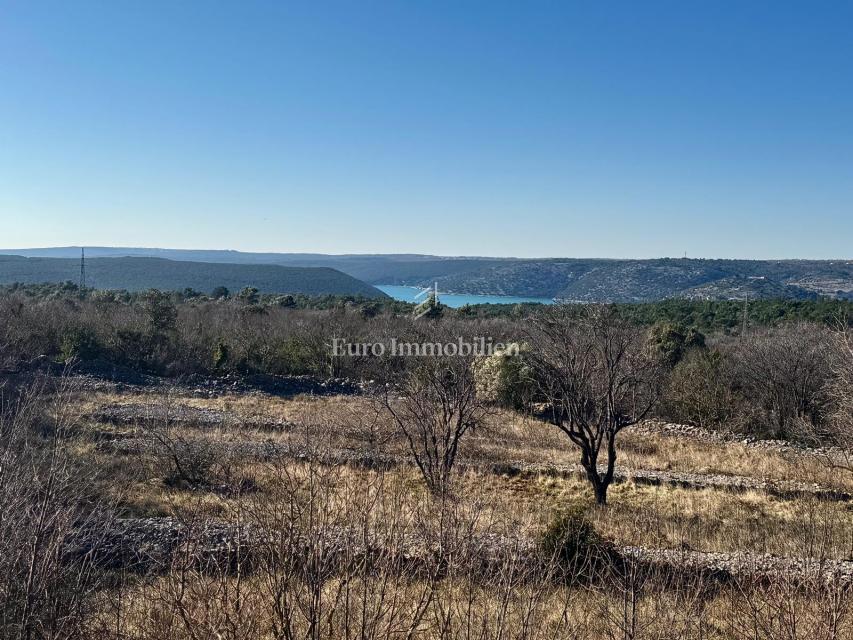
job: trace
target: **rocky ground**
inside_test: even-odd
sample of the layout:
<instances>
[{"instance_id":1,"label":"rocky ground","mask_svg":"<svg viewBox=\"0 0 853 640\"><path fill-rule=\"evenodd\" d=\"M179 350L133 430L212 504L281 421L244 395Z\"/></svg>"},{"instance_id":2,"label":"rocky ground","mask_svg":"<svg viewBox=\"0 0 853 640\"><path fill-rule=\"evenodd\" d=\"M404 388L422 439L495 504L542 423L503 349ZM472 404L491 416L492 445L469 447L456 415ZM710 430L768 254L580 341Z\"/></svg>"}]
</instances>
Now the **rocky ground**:
<instances>
[{"instance_id":1,"label":"rocky ground","mask_svg":"<svg viewBox=\"0 0 853 640\"><path fill-rule=\"evenodd\" d=\"M783 498L814 497L827 500L850 501L851 493L800 481L761 480L744 476L617 468L613 478L615 483L631 482L648 485L667 485L697 489L718 489L735 492L756 491ZM343 464L364 468L390 468L414 463L407 457L376 452L372 453L350 449L325 447L314 449L305 446L273 441L233 441L218 444L228 449L228 454L267 461L283 458L299 460L313 459L322 464ZM473 459L463 459L456 465L460 471L468 469L512 476L523 475L542 475L560 477L583 477L586 473L579 464L567 465L553 465L520 461L511 461L496 463ZM99 443L99 448L123 454L138 453L157 445L154 440L130 437L105 440Z\"/></svg>"},{"instance_id":2,"label":"rocky ground","mask_svg":"<svg viewBox=\"0 0 853 640\"><path fill-rule=\"evenodd\" d=\"M761 439L728 431L714 431L695 426L665 422L656 420L647 420L629 428L632 433L644 435L659 435L689 439L716 444L739 444L749 448L804 455L837 456L844 453L841 449L830 447L812 447L783 440L773 439Z\"/></svg>"},{"instance_id":3,"label":"rocky ground","mask_svg":"<svg viewBox=\"0 0 853 640\"><path fill-rule=\"evenodd\" d=\"M798 481L762 480L746 476L637 469L617 468L613 476L616 483L627 482L650 485L667 485L697 489L718 489L735 492L756 491L783 498L812 497L831 500L848 501L852 498L850 493L825 487L818 484ZM536 474L562 476L581 476L585 473L580 465L553 465L530 463L518 461L491 465L495 472L511 474ZM605 468L600 468L600 472L604 472Z\"/></svg>"},{"instance_id":4,"label":"rocky ground","mask_svg":"<svg viewBox=\"0 0 853 640\"><path fill-rule=\"evenodd\" d=\"M136 374L129 380L120 379L88 374L80 374L73 377L73 382L85 390L125 393L144 390L162 390L189 396L214 398L230 394L242 394L261 393L281 397L291 397L301 395L323 396L359 394L363 391L362 383L342 378L322 379L313 376L227 375L216 378L201 376L190 376L175 378L164 378Z\"/></svg>"},{"instance_id":5,"label":"rocky ground","mask_svg":"<svg viewBox=\"0 0 853 640\"><path fill-rule=\"evenodd\" d=\"M293 459L370 468L389 468L412 464L409 457L362 449L324 447L315 449L273 437L263 440L240 436L231 427L282 432L292 431L298 424L261 417L242 418L218 409L194 407L179 401L169 406L113 402L87 416L97 423L136 427L122 436L103 429L98 448L120 454L137 453L159 445L145 433L151 425L168 425L218 431L228 436L219 443L231 454L258 460ZM97 547L101 561L113 566L147 568L173 562L176 551L191 543L201 562L233 562L235 549L262 542L264 537L251 529L236 531L232 526L212 520L188 525L172 518L122 519L100 532L101 546L95 545L92 531L79 536L74 545L77 555ZM853 561L830 561L739 552L707 553L688 549L665 549L623 546L616 549L621 559L667 572L712 577L716 579L770 579L779 575L805 580L818 580L853 586ZM619 468L614 481L740 492L757 491L787 499L814 497L827 500L850 501L850 493L798 480L767 480L746 476ZM733 444L794 455L835 455L839 452L827 449L816 450L779 441L750 439L731 433L710 431L689 426L650 421L631 427L631 433L689 439L721 445ZM464 456L458 463L458 469L509 475L583 476L584 470L577 464L560 465L513 460L497 462ZM534 558L539 553L534 541L489 536L471 543L494 563L510 550ZM344 386L349 394L360 390L346 381L326 382L289 380L276 388L285 395L293 391L330 395ZM181 384L180 393L203 398L250 388L244 380ZM411 538L405 543L403 552L407 561L422 562L425 551L422 544ZM124 387L133 392L137 387Z\"/></svg>"},{"instance_id":6,"label":"rocky ground","mask_svg":"<svg viewBox=\"0 0 853 640\"><path fill-rule=\"evenodd\" d=\"M207 407L195 407L182 404L146 404L132 403L130 404L113 404L107 405L88 415L87 418L96 422L118 425L130 425L142 427L157 426L185 426L205 429L224 428L249 428L267 431L290 431L297 425L291 422L260 416L241 417L232 412L224 411Z\"/></svg>"},{"instance_id":7,"label":"rocky ground","mask_svg":"<svg viewBox=\"0 0 853 640\"><path fill-rule=\"evenodd\" d=\"M253 551L282 543L280 539L264 535L257 527L247 526L239 527L216 521L184 522L174 518L117 519L106 527L76 532L69 541L67 553L76 556L88 555L104 566L142 571L160 571L187 560L219 569L242 562L249 566ZM718 553L625 546L609 549L621 563L627 562L666 573L686 574L719 580L739 579L766 580L783 577L797 581L813 581L853 587L853 561L784 557L743 552ZM321 548L330 566L343 560L368 555L404 562L408 567L436 562L436 546L417 533L391 537L365 535L363 531L336 528L323 531L295 533L285 542L289 552L307 557ZM484 571L502 566L508 561L535 564L548 559L534 540L483 533L465 542L464 554L478 556Z\"/></svg>"},{"instance_id":8,"label":"rocky ground","mask_svg":"<svg viewBox=\"0 0 853 640\"><path fill-rule=\"evenodd\" d=\"M350 395L362 393L368 383L342 378L323 378L308 375L286 376L259 374L225 374L221 376L191 375L172 377L164 377L142 373L129 368L99 361L94 361L69 365L58 363L43 355L29 362L18 363L14 366L0 370L0 380L24 384L40 376L66 380L68 384L82 391L117 393L129 393L142 391L161 390L195 397L218 397L223 395L261 393L282 397L305 395L325 396L334 395Z\"/></svg>"}]
</instances>

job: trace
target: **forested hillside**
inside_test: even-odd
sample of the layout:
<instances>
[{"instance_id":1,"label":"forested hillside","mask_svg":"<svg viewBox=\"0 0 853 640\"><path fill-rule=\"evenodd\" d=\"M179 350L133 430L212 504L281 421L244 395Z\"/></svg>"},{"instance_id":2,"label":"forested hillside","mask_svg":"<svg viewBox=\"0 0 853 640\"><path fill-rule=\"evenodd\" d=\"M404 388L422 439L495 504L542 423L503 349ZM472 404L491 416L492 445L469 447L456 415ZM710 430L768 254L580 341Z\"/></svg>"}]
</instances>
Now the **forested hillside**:
<instances>
[{"instance_id":1,"label":"forested hillside","mask_svg":"<svg viewBox=\"0 0 853 640\"><path fill-rule=\"evenodd\" d=\"M565 258L529 259L469 257L446 257L406 254L331 255L95 247L86 249L92 257L137 256L168 258L173 260L250 265L280 265L292 267L331 268L373 285L379 284L429 286L437 282L440 290L453 293L547 297L570 301L597 302L645 302L674 298L717 300L769 298L806 299L822 296L853 299L853 260L742 260L667 258L641 260ZM69 247L15 251L26 256L77 258L80 248Z\"/></svg>"},{"instance_id":2,"label":"forested hillside","mask_svg":"<svg viewBox=\"0 0 853 640\"><path fill-rule=\"evenodd\" d=\"M283 293L317 295L356 295L378 298L386 297L382 292L348 275L327 267L288 267L276 265L209 263L168 260L160 258L135 257L91 258L86 260L86 282L89 287L101 289L123 289L134 291L154 288L168 291L189 288L205 292L221 286L233 291L253 286L263 293ZM29 284L47 282L79 281L81 260L69 258L27 258L19 256L1 255L0 260L0 284L18 283Z\"/></svg>"}]
</instances>

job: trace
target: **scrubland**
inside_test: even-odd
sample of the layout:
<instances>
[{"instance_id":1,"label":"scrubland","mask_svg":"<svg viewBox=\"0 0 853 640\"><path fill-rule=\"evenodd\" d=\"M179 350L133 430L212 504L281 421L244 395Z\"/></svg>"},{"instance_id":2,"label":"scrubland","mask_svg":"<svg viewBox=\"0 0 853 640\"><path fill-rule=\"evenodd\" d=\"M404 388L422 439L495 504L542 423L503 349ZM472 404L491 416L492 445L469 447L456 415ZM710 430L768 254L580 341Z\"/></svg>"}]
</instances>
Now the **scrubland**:
<instances>
[{"instance_id":1,"label":"scrubland","mask_svg":"<svg viewBox=\"0 0 853 640\"><path fill-rule=\"evenodd\" d=\"M445 637L569 638L851 638L850 575L810 566L774 576L762 571L762 553L845 564L853 549L853 513L847 500L786 498L759 492L617 482L607 507L593 507L590 487L581 475L548 473L547 467L574 464L577 454L552 427L533 417L497 409L468 438L460 455L452 494L438 498L427 491L400 438L371 398L351 396L285 398L259 393L199 397L185 389L89 390L70 381L60 406L52 402L44 411L63 411L62 418L40 419L61 426L56 442L69 468L88 470L88 498L122 516L102 524L165 522L182 533L154 554L157 562L105 568L93 561L78 567L92 587L70 627L34 636L136 638ZM820 458L803 451L779 451L629 430L622 434L620 468L797 480L850 490L852 478L828 471ZM618 551L634 547L675 550L684 554L717 554L743 566L731 572L670 564L616 560ZM561 513L580 513L590 532L570 531L596 551L566 560L542 544ZM231 526L225 552L211 553L195 534L213 521ZM534 464L539 471L502 472L497 460ZM137 553L164 545L155 528ZM187 407L209 412L200 424ZM258 539L234 531L265 531Z\"/></svg>"},{"instance_id":2,"label":"scrubland","mask_svg":"<svg viewBox=\"0 0 853 640\"><path fill-rule=\"evenodd\" d=\"M853 639L853 469L850 465L853 367L849 327L787 326L743 336L703 336L691 328L666 324L639 328L608 308L571 309L500 322L459 317L418 321L344 308L327 312L268 308L254 301L224 301L197 306L155 292L135 301L6 300L0 330L0 637L33 639L472 638ZM330 360L323 336L343 333L414 338L477 334L490 327L506 338L523 336L521 355L465 360L461 358Z\"/></svg>"}]
</instances>

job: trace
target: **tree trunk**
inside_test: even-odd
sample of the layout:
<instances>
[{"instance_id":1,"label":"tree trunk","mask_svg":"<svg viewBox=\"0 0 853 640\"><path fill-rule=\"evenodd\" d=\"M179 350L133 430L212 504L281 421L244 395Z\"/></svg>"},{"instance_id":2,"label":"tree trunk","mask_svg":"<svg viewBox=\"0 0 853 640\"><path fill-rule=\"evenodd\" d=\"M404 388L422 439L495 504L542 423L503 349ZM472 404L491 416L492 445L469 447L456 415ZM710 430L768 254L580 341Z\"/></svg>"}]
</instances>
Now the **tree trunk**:
<instances>
[{"instance_id":1,"label":"tree trunk","mask_svg":"<svg viewBox=\"0 0 853 640\"><path fill-rule=\"evenodd\" d=\"M605 506L607 502L607 491L612 478L612 473L606 473L603 478L598 471L597 454L585 449L582 453L581 464L586 472L586 476L593 488L596 504L600 506Z\"/></svg>"},{"instance_id":2,"label":"tree trunk","mask_svg":"<svg viewBox=\"0 0 853 640\"><path fill-rule=\"evenodd\" d=\"M585 468L587 477L594 490L595 501L598 506L605 506L607 501L607 490L610 483L608 479L600 476L597 469L597 465L588 465L585 459L583 465Z\"/></svg>"},{"instance_id":3,"label":"tree trunk","mask_svg":"<svg viewBox=\"0 0 853 640\"><path fill-rule=\"evenodd\" d=\"M593 483L596 504L600 506L606 506L607 502L607 496L608 484L603 481L599 479Z\"/></svg>"}]
</instances>

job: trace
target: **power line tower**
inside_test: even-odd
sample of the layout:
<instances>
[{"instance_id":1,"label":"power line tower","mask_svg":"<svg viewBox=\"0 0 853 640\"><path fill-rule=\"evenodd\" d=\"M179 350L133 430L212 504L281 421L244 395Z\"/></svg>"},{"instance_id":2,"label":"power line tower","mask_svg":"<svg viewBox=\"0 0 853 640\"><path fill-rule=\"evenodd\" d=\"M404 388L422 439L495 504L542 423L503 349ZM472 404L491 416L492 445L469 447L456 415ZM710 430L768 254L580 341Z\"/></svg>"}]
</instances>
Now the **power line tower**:
<instances>
[{"instance_id":1,"label":"power line tower","mask_svg":"<svg viewBox=\"0 0 853 640\"><path fill-rule=\"evenodd\" d=\"M85 261L85 248L81 247L80 275L80 279L79 286L80 292L82 293L86 286Z\"/></svg>"}]
</instances>

